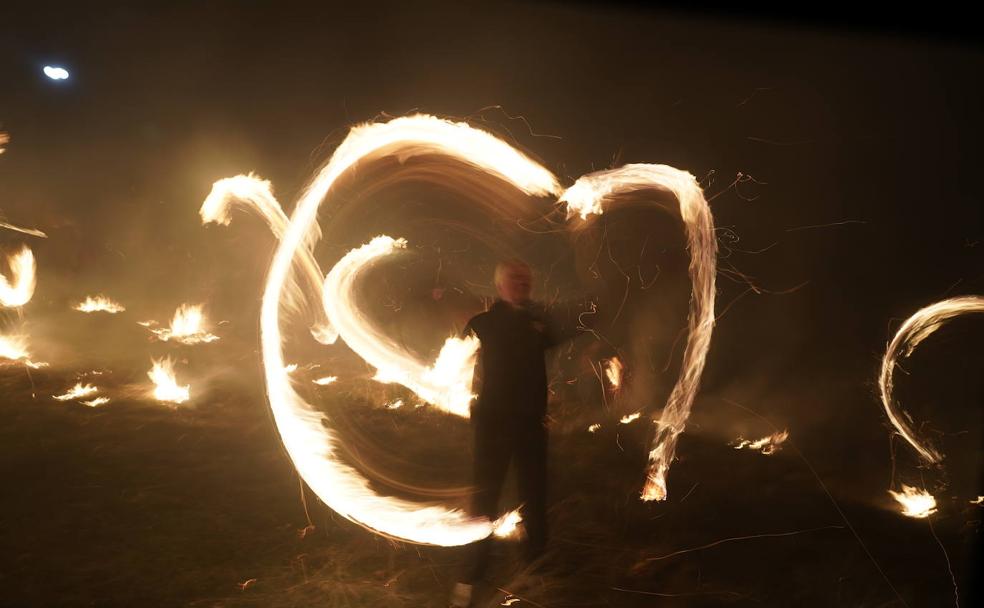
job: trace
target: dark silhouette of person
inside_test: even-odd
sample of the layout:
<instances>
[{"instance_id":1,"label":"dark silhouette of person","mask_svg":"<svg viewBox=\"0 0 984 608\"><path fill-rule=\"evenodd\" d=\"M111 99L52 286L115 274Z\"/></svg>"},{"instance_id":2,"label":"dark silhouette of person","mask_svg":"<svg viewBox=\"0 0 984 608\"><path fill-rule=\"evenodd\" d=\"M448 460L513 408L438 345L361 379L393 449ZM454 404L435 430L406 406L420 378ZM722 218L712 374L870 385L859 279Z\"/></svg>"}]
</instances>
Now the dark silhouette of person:
<instances>
[{"instance_id":1,"label":"dark silhouette of person","mask_svg":"<svg viewBox=\"0 0 984 608\"><path fill-rule=\"evenodd\" d=\"M532 301L532 272L525 262L514 260L498 264L495 271L495 284L499 297L488 311L477 315L469 321L463 333L478 336L480 343L475 386L477 398L472 404L471 417L474 434L474 491L471 514L495 520L499 517L499 499L510 462L515 466L521 514L526 535L524 552L527 563L533 563L544 551L548 538L546 492L547 486L547 381L545 353L548 349L575 335L577 330L563 328L542 304ZM490 561L492 538L474 543L467 571L452 593L451 607L470 606L473 585L482 579Z\"/></svg>"}]
</instances>

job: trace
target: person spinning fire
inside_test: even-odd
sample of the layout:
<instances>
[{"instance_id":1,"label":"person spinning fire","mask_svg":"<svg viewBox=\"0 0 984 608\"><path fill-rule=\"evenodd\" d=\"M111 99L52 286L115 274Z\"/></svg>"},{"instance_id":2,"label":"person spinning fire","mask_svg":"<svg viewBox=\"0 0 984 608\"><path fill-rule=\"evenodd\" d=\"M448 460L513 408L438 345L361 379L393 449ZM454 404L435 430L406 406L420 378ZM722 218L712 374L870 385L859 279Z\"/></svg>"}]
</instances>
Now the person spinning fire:
<instances>
[{"instance_id":1,"label":"person spinning fire","mask_svg":"<svg viewBox=\"0 0 984 608\"><path fill-rule=\"evenodd\" d=\"M528 565L543 554L548 539L546 498L547 464L547 383L545 351L574 336L578 329L564 330L541 304L531 300L533 275L530 267L520 260L500 262L495 269L495 285L499 297L488 311L476 315L468 323L462 334L478 336L480 344L476 373L477 399L472 402L471 417L474 434L474 493L471 507L472 515L497 520L499 499L510 462L515 466L521 514L526 534L525 557ZM453 608L470 606L473 586L482 579L490 561L491 537L473 544L469 565L462 581L455 585L450 604Z\"/></svg>"}]
</instances>

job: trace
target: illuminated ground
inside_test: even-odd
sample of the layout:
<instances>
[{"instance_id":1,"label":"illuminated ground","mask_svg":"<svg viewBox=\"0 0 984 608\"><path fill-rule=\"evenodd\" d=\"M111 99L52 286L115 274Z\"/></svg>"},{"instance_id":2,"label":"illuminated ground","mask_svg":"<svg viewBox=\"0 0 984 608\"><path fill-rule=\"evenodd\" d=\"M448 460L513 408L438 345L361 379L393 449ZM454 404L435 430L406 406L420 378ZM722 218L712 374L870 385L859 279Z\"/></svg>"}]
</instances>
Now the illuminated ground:
<instances>
[{"instance_id":1,"label":"illuminated ground","mask_svg":"<svg viewBox=\"0 0 984 608\"><path fill-rule=\"evenodd\" d=\"M460 549L419 548L386 542L335 516L307 495L316 529L300 539L306 521L297 482L258 392L213 386L194 409L174 411L142 400L118 401L96 409L45 399L65 383L54 373L34 372L37 401L21 368L4 368L0 460L7 489L0 513L3 552L0 583L5 605L366 606L442 606L461 558ZM553 457L553 548L538 573L519 572L511 546L503 545L481 605L497 605L510 597L520 597L519 606L653 606L659 593L660 605L769 605L903 606L849 529L793 446L772 456L735 450L700 429L715 416L734 416L736 408L716 397L699 400L693 430L684 437L670 479L670 502L647 506L633 499L641 464L641 427L610 425L589 435L570 413L554 432ZM816 470L886 576L908 605L948 605L954 598L945 560L925 521L902 518L884 495L888 477L887 439L870 404L857 403L859 419L872 422L864 432L843 428L841 437L824 439L819 424L806 436L791 425L793 440ZM934 523L963 589L969 584L968 551L980 518L979 506L955 510L950 502ZM416 425L415 412L373 410L363 421L394 417L394 428ZM699 550L670 555L731 538L774 535L732 540ZM852 392L844 385L833 385L826 392Z\"/></svg>"}]
</instances>

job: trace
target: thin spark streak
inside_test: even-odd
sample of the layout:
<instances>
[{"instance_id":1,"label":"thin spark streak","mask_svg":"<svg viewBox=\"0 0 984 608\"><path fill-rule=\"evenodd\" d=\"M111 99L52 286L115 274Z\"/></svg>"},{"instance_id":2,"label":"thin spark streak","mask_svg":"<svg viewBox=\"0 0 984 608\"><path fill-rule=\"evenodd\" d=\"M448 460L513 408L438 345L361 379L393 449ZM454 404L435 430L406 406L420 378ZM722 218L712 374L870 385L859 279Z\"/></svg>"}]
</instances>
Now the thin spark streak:
<instances>
[{"instance_id":1,"label":"thin spark streak","mask_svg":"<svg viewBox=\"0 0 984 608\"><path fill-rule=\"evenodd\" d=\"M682 597L708 595L729 595L737 597L745 597L741 594L733 591L717 591L695 592L673 593L664 593L640 590L629 589L617 587L611 587L612 590L622 592L663 597Z\"/></svg>"},{"instance_id":2,"label":"thin spark streak","mask_svg":"<svg viewBox=\"0 0 984 608\"><path fill-rule=\"evenodd\" d=\"M737 541L764 538L781 537L785 537L797 535L829 529L844 529L844 526L827 525L827 526L795 531L779 533L767 533L726 538L693 548L680 550L658 557L648 558L643 561L658 561L671 558L676 556L714 547L723 544Z\"/></svg>"},{"instance_id":3,"label":"thin spark streak","mask_svg":"<svg viewBox=\"0 0 984 608\"><path fill-rule=\"evenodd\" d=\"M842 221L823 224L801 226L788 228L784 232L792 232L813 229L838 226L852 224L866 224L869 222L862 220L846 220Z\"/></svg>"}]
</instances>

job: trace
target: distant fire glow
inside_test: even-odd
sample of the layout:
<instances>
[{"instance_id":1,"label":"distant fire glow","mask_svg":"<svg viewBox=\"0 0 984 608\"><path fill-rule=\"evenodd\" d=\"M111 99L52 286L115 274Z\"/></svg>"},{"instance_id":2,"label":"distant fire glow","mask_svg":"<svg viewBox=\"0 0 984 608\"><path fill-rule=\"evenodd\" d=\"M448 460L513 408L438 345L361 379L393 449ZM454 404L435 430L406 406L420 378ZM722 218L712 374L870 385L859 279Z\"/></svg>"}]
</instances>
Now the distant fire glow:
<instances>
[{"instance_id":1,"label":"distant fire glow","mask_svg":"<svg viewBox=\"0 0 984 608\"><path fill-rule=\"evenodd\" d=\"M73 309L84 313L105 312L111 314L119 313L125 311L125 307L118 303L102 295L96 296L87 296L85 300L74 306Z\"/></svg>"},{"instance_id":2,"label":"distant fire glow","mask_svg":"<svg viewBox=\"0 0 984 608\"><path fill-rule=\"evenodd\" d=\"M0 358L14 361L18 361L26 359L30 356L28 351L27 338L23 336L8 336L0 335Z\"/></svg>"},{"instance_id":3,"label":"distant fire glow","mask_svg":"<svg viewBox=\"0 0 984 608\"><path fill-rule=\"evenodd\" d=\"M65 401L87 397L98 393L99 389L93 385L78 383L64 394L52 397L56 400L61 401Z\"/></svg>"},{"instance_id":4,"label":"distant fire glow","mask_svg":"<svg viewBox=\"0 0 984 608\"><path fill-rule=\"evenodd\" d=\"M889 490L889 494L901 505L903 515L914 518L926 518L937 511L937 506L936 499L928 492L903 484L902 487L902 492L896 492Z\"/></svg>"},{"instance_id":5,"label":"distant fire glow","mask_svg":"<svg viewBox=\"0 0 984 608\"><path fill-rule=\"evenodd\" d=\"M176 311L169 327L160 328L154 327L155 322L144 322L139 324L146 326L162 341L174 341L188 345L213 342L219 338L207 331L206 320L202 305L194 305L182 304Z\"/></svg>"},{"instance_id":6,"label":"distant fire glow","mask_svg":"<svg viewBox=\"0 0 984 608\"><path fill-rule=\"evenodd\" d=\"M783 443L787 440L789 435L788 430L784 430L757 440L746 440L740 437L731 445L736 449L746 449L758 451L765 455L769 455L773 454L781 449Z\"/></svg>"},{"instance_id":7,"label":"distant fire glow","mask_svg":"<svg viewBox=\"0 0 984 608\"><path fill-rule=\"evenodd\" d=\"M107 403L110 402L110 398L106 397L98 397L94 399L87 401L80 401L80 403L89 407L98 407Z\"/></svg>"},{"instance_id":8,"label":"distant fire glow","mask_svg":"<svg viewBox=\"0 0 984 608\"><path fill-rule=\"evenodd\" d=\"M69 78L69 73L64 67L45 65L42 72L50 79L55 80L64 80Z\"/></svg>"},{"instance_id":9,"label":"distant fire glow","mask_svg":"<svg viewBox=\"0 0 984 608\"><path fill-rule=\"evenodd\" d=\"M148 372L148 376L154 384L153 397L157 400L162 402L178 404L188 401L190 397L190 385L181 386L177 382L173 367L173 362L169 357L159 360L152 360L152 369Z\"/></svg>"}]
</instances>

